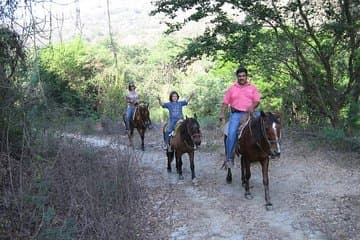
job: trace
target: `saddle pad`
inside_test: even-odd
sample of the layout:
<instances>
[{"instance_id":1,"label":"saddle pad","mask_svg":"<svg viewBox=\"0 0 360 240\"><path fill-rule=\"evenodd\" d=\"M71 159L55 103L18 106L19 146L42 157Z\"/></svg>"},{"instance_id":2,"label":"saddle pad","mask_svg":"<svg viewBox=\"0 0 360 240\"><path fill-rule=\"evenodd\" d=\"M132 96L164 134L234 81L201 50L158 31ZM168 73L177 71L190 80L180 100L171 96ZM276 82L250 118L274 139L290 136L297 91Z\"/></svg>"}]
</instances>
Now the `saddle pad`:
<instances>
[{"instance_id":1,"label":"saddle pad","mask_svg":"<svg viewBox=\"0 0 360 240\"><path fill-rule=\"evenodd\" d=\"M179 130L180 126L183 121L183 119L179 119L181 120L178 120L175 126L174 131L174 135L176 135Z\"/></svg>"}]
</instances>

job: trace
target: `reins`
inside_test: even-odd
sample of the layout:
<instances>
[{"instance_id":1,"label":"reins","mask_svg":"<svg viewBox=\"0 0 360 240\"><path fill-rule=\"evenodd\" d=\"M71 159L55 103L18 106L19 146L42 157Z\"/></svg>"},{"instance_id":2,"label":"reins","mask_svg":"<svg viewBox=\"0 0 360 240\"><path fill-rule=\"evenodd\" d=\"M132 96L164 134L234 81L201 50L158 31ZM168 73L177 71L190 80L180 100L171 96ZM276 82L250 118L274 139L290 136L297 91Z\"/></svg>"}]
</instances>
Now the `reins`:
<instances>
[{"instance_id":1,"label":"reins","mask_svg":"<svg viewBox=\"0 0 360 240\"><path fill-rule=\"evenodd\" d=\"M264 126L264 121L261 117L260 124L260 125L262 136L266 141L266 143L268 144L269 150L271 147L271 143L266 134ZM261 150L265 153L266 153L261 146L261 144L257 142L257 144Z\"/></svg>"}]
</instances>

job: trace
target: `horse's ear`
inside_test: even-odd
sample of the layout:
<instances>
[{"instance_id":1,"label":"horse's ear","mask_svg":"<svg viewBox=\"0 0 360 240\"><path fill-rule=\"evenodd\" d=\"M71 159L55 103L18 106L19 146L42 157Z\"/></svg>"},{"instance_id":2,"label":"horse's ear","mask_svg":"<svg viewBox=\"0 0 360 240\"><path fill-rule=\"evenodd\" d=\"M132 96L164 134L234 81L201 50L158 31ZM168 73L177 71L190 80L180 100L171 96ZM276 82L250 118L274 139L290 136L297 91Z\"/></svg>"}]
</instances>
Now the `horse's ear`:
<instances>
[{"instance_id":1,"label":"horse's ear","mask_svg":"<svg viewBox=\"0 0 360 240\"><path fill-rule=\"evenodd\" d=\"M261 111L260 113L261 117L265 117L267 115L263 112L265 111Z\"/></svg>"},{"instance_id":2,"label":"horse's ear","mask_svg":"<svg viewBox=\"0 0 360 240\"><path fill-rule=\"evenodd\" d=\"M280 122L281 117L282 113L279 111L274 112L273 114L278 121Z\"/></svg>"},{"instance_id":3,"label":"horse's ear","mask_svg":"<svg viewBox=\"0 0 360 240\"><path fill-rule=\"evenodd\" d=\"M277 118L280 118L282 114L280 111L276 111L272 114Z\"/></svg>"},{"instance_id":4,"label":"horse's ear","mask_svg":"<svg viewBox=\"0 0 360 240\"><path fill-rule=\"evenodd\" d=\"M149 108L149 103L147 101L146 105L146 108Z\"/></svg>"},{"instance_id":5,"label":"horse's ear","mask_svg":"<svg viewBox=\"0 0 360 240\"><path fill-rule=\"evenodd\" d=\"M194 117L196 120L197 118L197 116L195 112Z\"/></svg>"}]
</instances>

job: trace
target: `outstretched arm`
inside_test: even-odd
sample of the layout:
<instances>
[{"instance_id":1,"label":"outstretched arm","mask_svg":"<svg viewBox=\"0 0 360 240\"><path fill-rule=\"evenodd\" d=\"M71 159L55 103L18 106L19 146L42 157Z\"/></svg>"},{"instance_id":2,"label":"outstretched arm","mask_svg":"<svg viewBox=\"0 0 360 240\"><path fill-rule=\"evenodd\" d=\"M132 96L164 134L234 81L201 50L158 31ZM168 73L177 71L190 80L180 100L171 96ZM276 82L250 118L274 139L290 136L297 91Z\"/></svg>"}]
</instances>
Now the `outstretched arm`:
<instances>
[{"instance_id":1,"label":"outstretched arm","mask_svg":"<svg viewBox=\"0 0 360 240\"><path fill-rule=\"evenodd\" d=\"M163 104L161 100L160 96L157 96L158 101L161 107Z\"/></svg>"},{"instance_id":2,"label":"outstretched arm","mask_svg":"<svg viewBox=\"0 0 360 240\"><path fill-rule=\"evenodd\" d=\"M194 91L193 94L192 92L186 100L188 103L193 96L194 96Z\"/></svg>"}]
</instances>

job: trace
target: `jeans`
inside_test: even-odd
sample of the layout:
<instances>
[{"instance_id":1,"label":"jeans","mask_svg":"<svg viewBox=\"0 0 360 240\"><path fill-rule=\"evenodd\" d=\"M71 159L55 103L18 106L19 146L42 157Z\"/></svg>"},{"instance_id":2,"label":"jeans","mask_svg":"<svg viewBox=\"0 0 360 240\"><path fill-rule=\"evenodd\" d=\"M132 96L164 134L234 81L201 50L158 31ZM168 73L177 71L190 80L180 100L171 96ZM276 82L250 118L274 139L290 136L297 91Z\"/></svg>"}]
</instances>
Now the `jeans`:
<instances>
[{"instance_id":1,"label":"jeans","mask_svg":"<svg viewBox=\"0 0 360 240\"><path fill-rule=\"evenodd\" d=\"M135 109L135 107L128 106L126 112L126 116L125 121L126 129L129 130L129 126L131 119L133 116Z\"/></svg>"},{"instance_id":2,"label":"jeans","mask_svg":"<svg viewBox=\"0 0 360 240\"><path fill-rule=\"evenodd\" d=\"M168 123L167 129L165 131L164 139L164 143L167 144L169 143L170 136L169 135L173 130L174 132L174 130L176 123L181 119L170 119Z\"/></svg>"},{"instance_id":3,"label":"jeans","mask_svg":"<svg viewBox=\"0 0 360 240\"><path fill-rule=\"evenodd\" d=\"M228 160L232 159L233 161L234 157L235 144L237 144L238 134L238 130L240 126L240 122L241 118L245 116L248 112L234 112L230 114L229 123L228 134L226 142L226 159ZM255 111L254 114L255 116L259 116L261 112Z\"/></svg>"}]
</instances>

